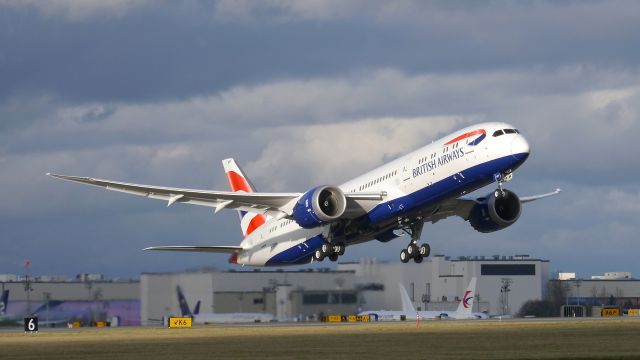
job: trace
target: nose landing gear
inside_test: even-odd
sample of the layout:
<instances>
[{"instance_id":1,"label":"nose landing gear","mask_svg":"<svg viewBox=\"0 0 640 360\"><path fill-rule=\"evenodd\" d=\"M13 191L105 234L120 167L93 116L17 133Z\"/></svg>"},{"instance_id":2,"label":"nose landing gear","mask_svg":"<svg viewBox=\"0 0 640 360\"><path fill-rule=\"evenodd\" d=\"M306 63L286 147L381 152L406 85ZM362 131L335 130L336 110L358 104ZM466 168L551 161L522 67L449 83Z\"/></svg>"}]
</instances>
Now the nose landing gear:
<instances>
[{"instance_id":1,"label":"nose landing gear","mask_svg":"<svg viewBox=\"0 0 640 360\"><path fill-rule=\"evenodd\" d=\"M496 198L497 198L504 195L505 194L504 189L504 184L508 182L513 179L513 174L514 173L510 172L505 174L499 173L494 174L494 179L498 184L498 188L495 192L495 194Z\"/></svg>"}]
</instances>

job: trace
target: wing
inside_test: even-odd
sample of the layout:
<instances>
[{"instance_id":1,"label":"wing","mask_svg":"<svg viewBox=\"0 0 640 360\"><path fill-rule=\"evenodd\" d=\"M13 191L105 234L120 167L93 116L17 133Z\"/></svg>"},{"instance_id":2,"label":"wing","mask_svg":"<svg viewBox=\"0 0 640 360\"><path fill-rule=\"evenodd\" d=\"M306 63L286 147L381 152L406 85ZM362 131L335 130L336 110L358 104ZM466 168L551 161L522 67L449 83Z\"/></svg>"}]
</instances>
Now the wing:
<instances>
[{"instance_id":1,"label":"wing","mask_svg":"<svg viewBox=\"0 0 640 360\"><path fill-rule=\"evenodd\" d=\"M96 186L115 191L167 201L167 207L177 202L210 207L214 208L216 213L224 208L253 212L259 212L278 217L283 217L290 214L295 201L302 194L298 193L254 193L230 192L164 187L120 182L84 177L50 174L46 174L59 179Z\"/></svg>"},{"instance_id":2,"label":"wing","mask_svg":"<svg viewBox=\"0 0 640 360\"><path fill-rule=\"evenodd\" d=\"M425 218L425 221L436 222L451 216L458 216L468 221L472 207L480 201L476 199L466 198L457 198L445 202L435 209L431 216ZM556 189L555 191L548 193L537 195L523 197L519 198L521 203L527 203L559 194L562 189Z\"/></svg>"},{"instance_id":3,"label":"wing","mask_svg":"<svg viewBox=\"0 0 640 360\"><path fill-rule=\"evenodd\" d=\"M523 197L520 198L521 203L526 203L552 196L559 194L562 191L559 188L554 191L549 193L531 196Z\"/></svg>"},{"instance_id":4,"label":"wing","mask_svg":"<svg viewBox=\"0 0 640 360\"><path fill-rule=\"evenodd\" d=\"M124 193L167 201L167 207L177 202L210 207L214 208L216 213L224 208L264 214L277 218L283 218L291 216L294 205L303 193L258 193L230 192L164 187L121 182L83 177L54 174L48 173L47 175L64 180L86 184ZM345 193L346 198L360 203L380 201L387 193L382 192L378 193ZM353 210L358 213L359 206Z\"/></svg>"},{"instance_id":5,"label":"wing","mask_svg":"<svg viewBox=\"0 0 640 360\"><path fill-rule=\"evenodd\" d=\"M154 247L148 247L142 250L151 250L174 251L196 252L219 253L237 253L243 250L243 248L239 246L156 246Z\"/></svg>"}]
</instances>

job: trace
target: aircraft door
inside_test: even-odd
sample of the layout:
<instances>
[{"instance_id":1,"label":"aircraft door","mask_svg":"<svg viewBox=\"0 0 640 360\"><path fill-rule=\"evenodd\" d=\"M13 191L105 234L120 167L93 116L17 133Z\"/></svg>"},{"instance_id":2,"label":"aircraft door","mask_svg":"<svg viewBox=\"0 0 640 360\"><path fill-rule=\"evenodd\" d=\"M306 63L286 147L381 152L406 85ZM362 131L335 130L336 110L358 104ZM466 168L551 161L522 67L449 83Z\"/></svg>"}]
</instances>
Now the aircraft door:
<instances>
[{"instance_id":1,"label":"aircraft door","mask_svg":"<svg viewBox=\"0 0 640 360\"><path fill-rule=\"evenodd\" d=\"M411 188L413 184L412 167L412 163L411 165L412 160L411 158L407 158L404 163L402 169L401 188L406 192L410 192Z\"/></svg>"}]
</instances>

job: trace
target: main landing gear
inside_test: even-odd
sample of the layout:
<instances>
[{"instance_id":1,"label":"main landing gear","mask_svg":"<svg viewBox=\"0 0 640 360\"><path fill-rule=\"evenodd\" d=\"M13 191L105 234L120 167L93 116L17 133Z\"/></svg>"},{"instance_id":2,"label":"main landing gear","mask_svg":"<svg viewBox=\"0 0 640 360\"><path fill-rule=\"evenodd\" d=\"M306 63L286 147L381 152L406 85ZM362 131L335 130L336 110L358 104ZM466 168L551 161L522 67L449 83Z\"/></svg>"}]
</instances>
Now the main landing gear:
<instances>
[{"instance_id":1,"label":"main landing gear","mask_svg":"<svg viewBox=\"0 0 640 360\"><path fill-rule=\"evenodd\" d=\"M418 239L420 238L424 222L420 219L415 223L404 229L403 230L408 233L411 237L411 241L407 248L403 249L400 253L400 260L404 263L408 263L412 258L415 263L421 263L424 258L429 256L431 251L429 244L425 243L419 246L417 244Z\"/></svg>"},{"instance_id":2,"label":"main landing gear","mask_svg":"<svg viewBox=\"0 0 640 360\"><path fill-rule=\"evenodd\" d=\"M316 249L313 255L313 259L316 261L323 261L325 257L328 257L330 261L334 262L338 260L339 256L344 255L346 247L344 243L340 242L335 244L332 244L328 242L324 242L320 248Z\"/></svg>"}]
</instances>

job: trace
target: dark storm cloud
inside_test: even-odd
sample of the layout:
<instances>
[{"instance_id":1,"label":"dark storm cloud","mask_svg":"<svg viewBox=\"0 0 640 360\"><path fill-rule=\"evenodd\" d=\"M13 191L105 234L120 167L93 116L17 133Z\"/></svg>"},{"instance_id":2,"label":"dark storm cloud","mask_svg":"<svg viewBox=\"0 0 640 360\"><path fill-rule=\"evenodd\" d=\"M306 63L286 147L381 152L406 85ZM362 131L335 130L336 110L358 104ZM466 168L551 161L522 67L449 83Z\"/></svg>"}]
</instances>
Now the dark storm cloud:
<instances>
[{"instance_id":1,"label":"dark storm cloud","mask_svg":"<svg viewBox=\"0 0 640 360\"><path fill-rule=\"evenodd\" d=\"M340 16L305 21L283 17L290 8L273 6L272 14L244 21L216 16L216 7L206 3L168 4L161 6L146 6L118 17L93 17L72 21L62 16L46 15L31 8L5 7L0 14L0 42L2 54L0 58L0 101L5 102L15 96L49 94L70 102L101 101L159 101L215 92L240 84L251 84L286 77L314 77L358 71L369 68L391 67L410 73L443 72L460 72L536 66L552 67L570 63L588 63L615 66L637 65L640 61L640 26L632 16L639 4L633 2L610 5L598 2L565 4L541 3L493 3L486 5L422 5L418 2L413 13L384 12L384 6L374 3L372 11L354 11Z\"/></svg>"},{"instance_id":2,"label":"dark storm cloud","mask_svg":"<svg viewBox=\"0 0 640 360\"><path fill-rule=\"evenodd\" d=\"M261 191L303 191L319 182L338 183L461 126L487 120L507 121L519 127L531 142L533 154L509 187L524 195L564 188L562 196L529 205L520 221L508 230L488 235L478 234L459 219L428 226L425 236L439 252L456 255L526 252L552 260L553 265L584 273L632 268L635 257L607 252L617 263L600 261L602 239L612 239L630 255L636 250L639 171L634 151L621 144L633 144L640 129L640 29L637 2L483 2L361 1L291 2L287 1L147 2L75 2L71 0L10 2L0 0L0 230L0 272L18 272L24 258L42 266L42 273L101 272L134 276L141 271L160 271L212 264L227 266L224 256L181 255L181 262L169 264L170 254L142 254L138 249L152 245L193 244L237 244L241 236L234 212L213 216L208 208L175 205L168 209L164 203L61 182L42 175L49 171L171 186L226 189L220 159L235 156ZM345 261L367 256L395 260L400 245L370 243L349 249Z\"/></svg>"}]
</instances>

